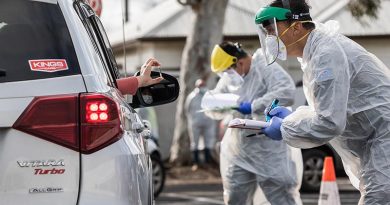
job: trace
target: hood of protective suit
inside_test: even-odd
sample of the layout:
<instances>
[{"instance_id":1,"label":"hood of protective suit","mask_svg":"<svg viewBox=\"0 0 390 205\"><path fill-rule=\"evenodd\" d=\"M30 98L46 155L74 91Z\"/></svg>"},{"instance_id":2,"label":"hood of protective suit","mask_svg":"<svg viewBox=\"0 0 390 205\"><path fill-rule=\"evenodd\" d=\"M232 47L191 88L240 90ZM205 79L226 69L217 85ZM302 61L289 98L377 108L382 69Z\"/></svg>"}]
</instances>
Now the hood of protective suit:
<instances>
[{"instance_id":1,"label":"hood of protective suit","mask_svg":"<svg viewBox=\"0 0 390 205\"><path fill-rule=\"evenodd\" d=\"M301 65L301 69L304 71L307 66L307 60L309 59L310 51L310 45L314 43L310 41L312 40L313 33L320 32L324 35L330 36L329 37L338 35L339 33L338 34L340 27L339 22L338 22L334 20L330 20L323 24L323 23L314 22L316 27L316 29L312 31L312 32L309 36L306 44L304 48L303 54L302 58L298 57L297 56L298 63L299 61Z\"/></svg>"}]
</instances>

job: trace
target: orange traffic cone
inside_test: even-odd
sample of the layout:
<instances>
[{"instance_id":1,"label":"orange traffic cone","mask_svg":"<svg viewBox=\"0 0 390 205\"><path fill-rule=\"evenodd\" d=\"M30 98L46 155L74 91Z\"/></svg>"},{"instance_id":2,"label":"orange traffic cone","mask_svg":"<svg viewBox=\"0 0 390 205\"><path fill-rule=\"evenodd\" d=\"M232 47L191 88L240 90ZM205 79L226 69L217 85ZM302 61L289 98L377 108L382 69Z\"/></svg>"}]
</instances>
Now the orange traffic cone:
<instances>
[{"instance_id":1,"label":"orange traffic cone","mask_svg":"<svg viewBox=\"0 0 390 205\"><path fill-rule=\"evenodd\" d=\"M338 188L336 181L335 171L332 157L325 157L323 170L321 187L320 190L320 194L319 198L318 205L341 205L340 200Z\"/></svg>"}]
</instances>

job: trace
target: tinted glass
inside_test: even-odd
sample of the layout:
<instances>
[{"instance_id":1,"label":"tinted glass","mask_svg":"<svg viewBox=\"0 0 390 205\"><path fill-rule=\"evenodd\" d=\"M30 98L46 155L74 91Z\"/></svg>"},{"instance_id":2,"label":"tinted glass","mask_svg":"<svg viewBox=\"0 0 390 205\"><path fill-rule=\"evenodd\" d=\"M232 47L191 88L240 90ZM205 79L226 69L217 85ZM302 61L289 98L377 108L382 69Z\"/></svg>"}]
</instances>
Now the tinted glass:
<instances>
[{"instance_id":1,"label":"tinted glass","mask_svg":"<svg viewBox=\"0 0 390 205\"><path fill-rule=\"evenodd\" d=\"M73 45L65 20L59 6L56 4L25 0L0 0L0 82L7 82L29 80L58 77L79 74L81 73Z\"/></svg>"}]
</instances>

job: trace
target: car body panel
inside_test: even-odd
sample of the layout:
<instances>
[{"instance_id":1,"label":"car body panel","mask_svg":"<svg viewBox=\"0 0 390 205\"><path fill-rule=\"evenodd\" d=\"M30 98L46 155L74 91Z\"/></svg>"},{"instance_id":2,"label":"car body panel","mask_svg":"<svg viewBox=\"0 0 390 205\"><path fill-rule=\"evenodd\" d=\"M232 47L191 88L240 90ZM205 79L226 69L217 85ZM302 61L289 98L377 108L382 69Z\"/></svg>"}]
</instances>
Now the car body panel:
<instances>
[{"instance_id":1,"label":"car body panel","mask_svg":"<svg viewBox=\"0 0 390 205\"><path fill-rule=\"evenodd\" d=\"M132 124L141 122L135 111L127 105L123 99L117 99L121 102L120 107L122 115L124 132L122 138L118 141L109 146L90 155L82 155L82 175L79 200L81 204L147 204L151 193L150 180L151 182L149 167L149 157L146 153L146 142L144 138L134 130ZM119 93L114 90L110 93L114 96L119 97Z\"/></svg>"},{"instance_id":2,"label":"car body panel","mask_svg":"<svg viewBox=\"0 0 390 205\"><path fill-rule=\"evenodd\" d=\"M120 140L110 146L96 152L92 155L83 155L82 158L82 179L80 195L80 204L89 204L93 205L106 204L126 205L131 204L147 204L148 192L148 183L149 179L148 172L149 166L146 162L146 158L140 146L139 148L139 137L130 134L127 132Z\"/></svg>"},{"instance_id":3,"label":"car body panel","mask_svg":"<svg viewBox=\"0 0 390 205\"><path fill-rule=\"evenodd\" d=\"M54 78L41 79L37 80L22 81L14 82L1 83L0 95L0 99L18 98L25 97L29 97L51 95L57 95L65 93L79 93L80 91L84 92L86 91L84 81L82 75L69 75L71 76L66 76Z\"/></svg>"},{"instance_id":4,"label":"car body panel","mask_svg":"<svg viewBox=\"0 0 390 205\"><path fill-rule=\"evenodd\" d=\"M75 204L77 200L79 183L79 153L64 147L13 129L11 127L28 106L34 97L52 95L85 92L85 86L80 74L71 76L17 82L1 83L2 88L0 92L0 116L5 116L0 119L0 153L0 159L3 169L0 170L0 204ZM63 159L65 166L38 166L20 167L18 162L46 161L53 160L57 162ZM41 174L35 173L39 170L50 170L52 169L63 169L65 173L59 174ZM45 189L54 189L45 193ZM60 201L56 200L60 197L64 199Z\"/></svg>"},{"instance_id":5,"label":"car body panel","mask_svg":"<svg viewBox=\"0 0 390 205\"><path fill-rule=\"evenodd\" d=\"M43 204L51 204L55 205L66 204L76 204L79 184L79 153L64 147L30 135L10 128L0 128L0 161L2 164L2 169L0 169L0 204L24 204L28 205ZM51 174L40 174L38 169L45 170L50 170L54 169L59 170L64 169L63 173ZM47 166L39 165L39 163L34 164L33 162L40 161L47 161L53 159L58 166L51 165ZM58 189L51 192L46 192L42 189ZM62 160L64 163L57 163ZM25 163L23 168L21 164ZM32 189L38 189L37 191Z\"/></svg>"},{"instance_id":6,"label":"car body panel","mask_svg":"<svg viewBox=\"0 0 390 205\"><path fill-rule=\"evenodd\" d=\"M157 152L159 155L160 153L159 148L153 139L148 139L147 148L148 153L151 154Z\"/></svg>"},{"instance_id":7,"label":"car body panel","mask_svg":"<svg viewBox=\"0 0 390 205\"><path fill-rule=\"evenodd\" d=\"M6 117L1 117L0 120L0 127L4 128L8 128L11 127L20 116L24 110L29 104L32 100L34 98L30 97L27 97L23 98L8 98L0 99L0 116L8 116Z\"/></svg>"}]
</instances>

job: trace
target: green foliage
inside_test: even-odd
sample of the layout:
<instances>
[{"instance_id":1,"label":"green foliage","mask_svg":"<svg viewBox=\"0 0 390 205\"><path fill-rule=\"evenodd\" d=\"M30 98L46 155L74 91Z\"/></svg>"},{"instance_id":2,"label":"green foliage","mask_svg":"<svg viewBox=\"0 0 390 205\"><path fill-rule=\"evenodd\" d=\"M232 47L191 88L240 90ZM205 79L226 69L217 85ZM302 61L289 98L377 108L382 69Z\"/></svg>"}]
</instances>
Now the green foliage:
<instances>
[{"instance_id":1,"label":"green foliage","mask_svg":"<svg viewBox=\"0 0 390 205\"><path fill-rule=\"evenodd\" d=\"M351 0L348 6L353 16L359 20L365 15L371 18L377 18L377 13L380 8L381 4L381 0Z\"/></svg>"}]
</instances>

